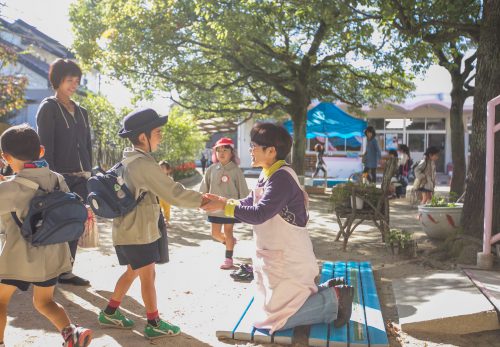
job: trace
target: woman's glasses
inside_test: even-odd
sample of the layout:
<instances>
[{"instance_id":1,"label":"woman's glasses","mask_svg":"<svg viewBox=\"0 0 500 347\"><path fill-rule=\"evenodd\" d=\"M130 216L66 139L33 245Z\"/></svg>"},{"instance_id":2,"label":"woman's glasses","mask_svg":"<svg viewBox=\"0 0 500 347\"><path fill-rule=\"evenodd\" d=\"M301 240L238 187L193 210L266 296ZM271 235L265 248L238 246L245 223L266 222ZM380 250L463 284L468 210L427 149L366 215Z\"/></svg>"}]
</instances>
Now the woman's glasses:
<instances>
[{"instance_id":1,"label":"woman's glasses","mask_svg":"<svg viewBox=\"0 0 500 347\"><path fill-rule=\"evenodd\" d=\"M259 145L252 142L251 142L249 146L249 150L252 151L257 148L262 148L263 150L267 148L268 146Z\"/></svg>"}]
</instances>

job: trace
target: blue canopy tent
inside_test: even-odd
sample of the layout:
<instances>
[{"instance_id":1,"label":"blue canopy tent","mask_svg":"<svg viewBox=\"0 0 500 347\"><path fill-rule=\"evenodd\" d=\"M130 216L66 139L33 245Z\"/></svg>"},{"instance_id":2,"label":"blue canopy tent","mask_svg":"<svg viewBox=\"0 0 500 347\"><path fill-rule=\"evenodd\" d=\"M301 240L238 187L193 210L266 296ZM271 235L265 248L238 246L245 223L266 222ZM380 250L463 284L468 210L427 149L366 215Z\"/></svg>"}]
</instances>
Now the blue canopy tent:
<instances>
[{"instance_id":1,"label":"blue canopy tent","mask_svg":"<svg viewBox=\"0 0 500 347\"><path fill-rule=\"evenodd\" d=\"M334 104L327 102L322 102L307 112L306 135L307 139L318 137L316 136L332 138L330 137L350 138L357 136L363 136L363 133L367 126L367 122L363 120L352 117ZM284 123L284 126L292 136L293 134L293 123L291 120Z\"/></svg>"},{"instance_id":2,"label":"blue canopy tent","mask_svg":"<svg viewBox=\"0 0 500 347\"><path fill-rule=\"evenodd\" d=\"M365 120L354 118L332 103L326 102L322 102L307 112L306 135L308 139L319 137L330 138L336 138L330 140L335 147L343 142L346 146L355 147L361 144L359 140L367 126L367 122ZM282 124L293 137L293 122L291 120ZM328 187L341 181L337 181L327 180L326 184ZM312 185L320 184L319 180L314 180ZM349 173L344 173L347 178Z\"/></svg>"}]
</instances>

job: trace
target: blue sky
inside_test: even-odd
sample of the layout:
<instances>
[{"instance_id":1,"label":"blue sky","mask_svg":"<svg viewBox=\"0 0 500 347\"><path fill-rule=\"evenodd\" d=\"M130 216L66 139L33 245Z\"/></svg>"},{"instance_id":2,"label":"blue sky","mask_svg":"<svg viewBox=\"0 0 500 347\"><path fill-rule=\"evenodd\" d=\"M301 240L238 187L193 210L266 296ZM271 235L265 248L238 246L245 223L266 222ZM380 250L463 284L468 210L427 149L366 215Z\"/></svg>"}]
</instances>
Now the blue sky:
<instances>
[{"instance_id":1,"label":"blue sky","mask_svg":"<svg viewBox=\"0 0 500 347\"><path fill-rule=\"evenodd\" d=\"M0 0L7 5L2 10L2 16L9 21L13 21L17 19L21 19L70 48L73 41L73 37L68 16L68 10L69 6L75 0ZM432 66L421 80L416 81L417 88L414 94L420 98L435 98L437 93L444 93L446 98L451 90L451 83L449 74L445 69L439 66ZM119 107L129 105L128 101L131 97L124 87L119 86L115 83L109 82L102 84L102 91L110 100L114 104ZM167 112L168 108L168 102L163 98L159 98L149 105L154 107L159 111L163 113Z\"/></svg>"}]
</instances>

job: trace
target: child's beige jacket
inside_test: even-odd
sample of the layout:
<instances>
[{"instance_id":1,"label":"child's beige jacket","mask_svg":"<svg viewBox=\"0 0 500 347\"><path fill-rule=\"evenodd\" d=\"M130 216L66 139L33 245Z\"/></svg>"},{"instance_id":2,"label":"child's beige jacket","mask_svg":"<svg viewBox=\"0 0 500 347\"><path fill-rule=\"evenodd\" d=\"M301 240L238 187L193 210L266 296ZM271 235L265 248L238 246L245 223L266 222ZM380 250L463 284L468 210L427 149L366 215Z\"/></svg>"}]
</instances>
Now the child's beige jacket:
<instances>
[{"instance_id":1,"label":"child's beige jacket","mask_svg":"<svg viewBox=\"0 0 500 347\"><path fill-rule=\"evenodd\" d=\"M234 162L231 161L225 165L218 163L214 163L206 170L205 175L199 189L201 193L209 193L221 196L230 199L242 199L248 196L249 192L248 187L243 172ZM223 210L209 213L210 216L226 217Z\"/></svg>"},{"instance_id":2,"label":"child's beige jacket","mask_svg":"<svg viewBox=\"0 0 500 347\"><path fill-rule=\"evenodd\" d=\"M145 244L151 243L160 238L160 232L158 226L158 222L160 214L160 206L158 202L158 198L163 199L171 205L188 208L197 208L201 206L202 197L200 193L186 188L181 184L176 182L170 177L164 174L155 159L148 153L136 149L126 148L123 154L124 158L128 158L140 154L140 156L130 162L125 164L125 168L123 177L126 185L137 199L142 192L146 192L144 199L139 203L137 207L125 216L113 219L112 237L114 245L122 245Z\"/></svg>"},{"instance_id":3,"label":"child's beige jacket","mask_svg":"<svg viewBox=\"0 0 500 347\"><path fill-rule=\"evenodd\" d=\"M57 277L62 273L71 271L71 257L68 243L34 247L27 243L22 236L18 226L14 221L11 214L13 210L22 221L27 214L30 202L37 190L17 182L15 178L0 183L0 233L2 233L2 250L0 254L0 279L11 279L32 282L42 282ZM62 191L68 192L69 190L62 176L44 167L25 169L20 171L17 176L31 180L38 184L42 189L52 191L59 179L59 186Z\"/></svg>"}]
</instances>

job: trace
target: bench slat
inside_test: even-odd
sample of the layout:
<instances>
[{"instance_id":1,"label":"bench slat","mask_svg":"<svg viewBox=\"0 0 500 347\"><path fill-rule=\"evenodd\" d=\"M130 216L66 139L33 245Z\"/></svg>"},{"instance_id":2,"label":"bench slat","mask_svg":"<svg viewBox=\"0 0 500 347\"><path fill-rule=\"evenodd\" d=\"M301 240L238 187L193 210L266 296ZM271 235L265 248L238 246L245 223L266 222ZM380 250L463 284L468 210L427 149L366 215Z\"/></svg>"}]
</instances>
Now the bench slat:
<instances>
[{"instance_id":1,"label":"bench slat","mask_svg":"<svg viewBox=\"0 0 500 347\"><path fill-rule=\"evenodd\" d=\"M363 285L363 295L365 303L365 311L368 330L368 336L371 347L385 347L390 346L386 332L376 288L373 274L370 262L360 262L360 273Z\"/></svg>"},{"instance_id":2,"label":"bench slat","mask_svg":"<svg viewBox=\"0 0 500 347\"><path fill-rule=\"evenodd\" d=\"M309 336L309 346L322 347L326 347L328 344L328 331L329 327L328 324L321 323L323 324L315 324L311 326ZM330 262L324 262L321 272L320 281L318 282L322 283L334 277L334 263Z\"/></svg>"},{"instance_id":3,"label":"bench slat","mask_svg":"<svg viewBox=\"0 0 500 347\"><path fill-rule=\"evenodd\" d=\"M256 307L253 303L255 298L252 298L251 303L240 319L240 320L237 324L233 330L233 339L247 341L252 341L254 333L255 328L253 327L254 317L254 311ZM269 337L269 342L271 340Z\"/></svg>"},{"instance_id":4,"label":"bench slat","mask_svg":"<svg viewBox=\"0 0 500 347\"><path fill-rule=\"evenodd\" d=\"M329 347L344 347L348 345L348 333L347 324L339 328L334 328L333 324L329 324ZM349 281L347 275L347 268L345 262L334 262L334 277L344 277L349 284Z\"/></svg>"},{"instance_id":5,"label":"bench slat","mask_svg":"<svg viewBox=\"0 0 500 347\"><path fill-rule=\"evenodd\" d=\"M282 344L292 344L293 339L294 329L288 329L280 331L279 331L273 334L273 343Z\"/></svg>"},{"instance_id":6,"label":"bench slat","mask_svg":"<svg viewBox=\"0 0 500 347\"><path fill-rule=\"evenodd\" d=\"M240 323L253 303L254 299L253 296L244 311L237 319L236 323L233 327L229 326L228 328L232 329L230 330L225 330L224 328L216 331L216 337L221 338L235 339L234 338L234 332L238 327Z\"/></svg>"},{"instance_id":7,"label":"bench slat","mask_svg":"<svg viewBox=\"0 0 500 347\"><path fill-rule=\"evenodd\" d=\"M354 288L354 294L351 318L349 324L349 338L350 346L355 347L368 346L368 336L366 324L363 300L363 291L360 273L359 264L355 262L348 262L347 267L347 275L350 283Z\"/></svg>"}]
</instances>

